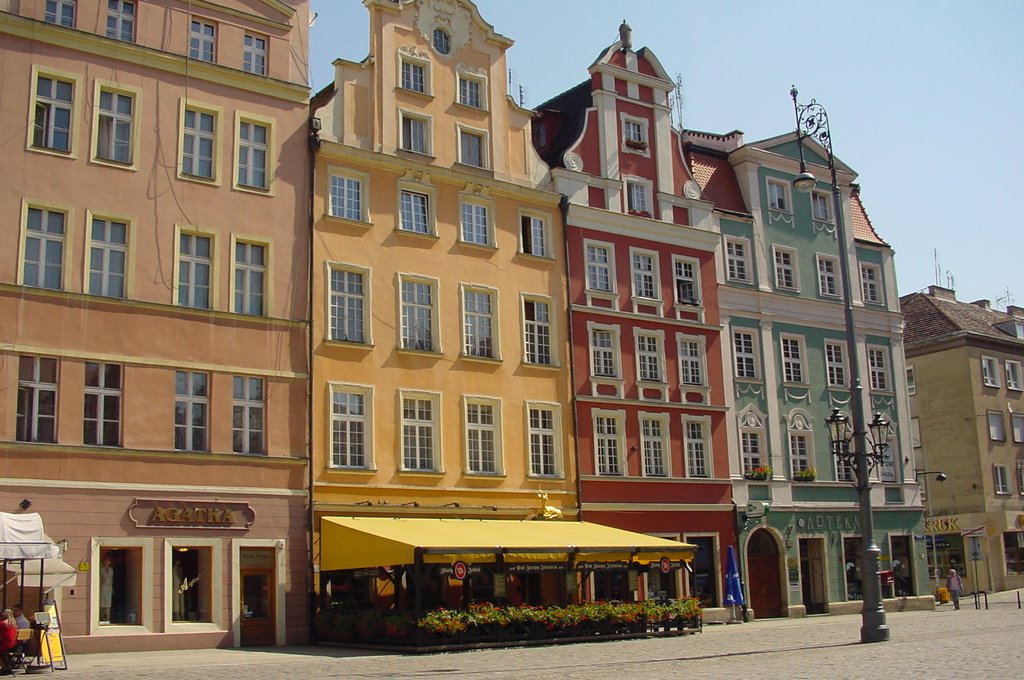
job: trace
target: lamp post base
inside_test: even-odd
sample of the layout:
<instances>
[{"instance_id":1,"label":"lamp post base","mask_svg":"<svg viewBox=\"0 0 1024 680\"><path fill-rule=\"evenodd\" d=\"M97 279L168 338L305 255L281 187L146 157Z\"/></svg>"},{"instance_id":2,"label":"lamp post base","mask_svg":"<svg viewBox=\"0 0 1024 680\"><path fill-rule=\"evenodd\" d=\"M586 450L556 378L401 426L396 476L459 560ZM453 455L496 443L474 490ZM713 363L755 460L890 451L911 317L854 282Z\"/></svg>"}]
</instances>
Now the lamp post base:
<instances>
[{"instance_id":1,"label":"lamp post base","mask_svg":"<svg viewBox=\"0 0 1024 680\"><path fill-rule=\"evenodd\" d=\"M873 624L870 625L865 623L861 629L861 643L869 643L889 641L891 632L889 627L884 624L879 625Z\"/></svg>"}]
</instances>

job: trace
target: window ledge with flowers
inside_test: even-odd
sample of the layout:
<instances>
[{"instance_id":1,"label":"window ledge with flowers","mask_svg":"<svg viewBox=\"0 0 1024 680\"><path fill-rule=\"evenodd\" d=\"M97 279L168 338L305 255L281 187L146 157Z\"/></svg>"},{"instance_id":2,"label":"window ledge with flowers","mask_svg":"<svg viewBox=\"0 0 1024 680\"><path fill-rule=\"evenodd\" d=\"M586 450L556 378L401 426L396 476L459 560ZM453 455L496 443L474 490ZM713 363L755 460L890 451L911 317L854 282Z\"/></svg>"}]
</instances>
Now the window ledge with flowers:
<instances>
[{"instance_id":1,"label":"window ledge with flowers","mask_svg":"<svg viewBox=\"0 0 1024 680\"><path fill-rule=\"evenodd\" d=\"M793 475L793 480L800 482L813 482L816 478L816 470L812 467L796 471Z\"/></svg>"},{"instance_id":2,"label":"window ledge with flowers","mask_svg":"<svg viewBox=\"0 0 1024 680\"><path fill-rule=\"evenodd\" d=\"M583 638L613 639L694 633L702 629L701 608L698 599L689 598L665 602L650 600L623 603L593 602L547 607L500 605L485 602L471 604L467 609L436 609L417 620L412 612L382 612L333 608L321 611L317 617L316 627L319 639L333 642L417 648L424 651L438 648L481 647L514 643L521 644L577 641Z\"/></svg>"},{"instance_id":3,"label":"window ledge with flowers","mask_svg":"<svg viewBox=\"0 0 1024 680\"><path fill-rule=\"evenodd\" d=\"M625 145L626 147L633 150L644 151L648 150L648 144L646 141L633 139L625 139Z\"/></svg>"},{"instance_id":4,"label":"window ledge with flowers","mask_svg":"<svg viewBox=\"0 0 1024 680\"><path fill-rule=\"evenodd\" d=\"M747 470L744 474L744 478L748 480L763 481L772 479L773 475L772 467L768 466L757 466Z\"/></svg>"}]
</instances>

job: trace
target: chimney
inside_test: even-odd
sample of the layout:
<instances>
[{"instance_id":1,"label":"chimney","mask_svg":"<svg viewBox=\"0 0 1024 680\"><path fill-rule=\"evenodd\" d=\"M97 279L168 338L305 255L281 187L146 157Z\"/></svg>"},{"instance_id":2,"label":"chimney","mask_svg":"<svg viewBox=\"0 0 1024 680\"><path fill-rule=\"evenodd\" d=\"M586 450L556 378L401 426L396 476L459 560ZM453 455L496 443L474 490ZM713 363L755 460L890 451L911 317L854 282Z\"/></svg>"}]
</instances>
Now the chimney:
<instances>
[{"instance_id":1,"label":"chimney","mask_svg":"<svg viewBox=\"0 0 1024 680\"><path fill-rule=\"evenodd\" d=\"M954 302L956 302L956 295L954 290L934 285L930 285L928 288L928 295L939 299Z\"/></svg>"},{"instance_id":2,"label":"chimney","mask_svg":"<svg viewBox=\"0 0 1024 680\"><path fill-rule=\"evenodd\" d=\"M980 299L972 302L971 304L987 310L991 310L991 304L990 300L986 299Z\"/></svg>"},{"instance_id":3,"label":"chimney","mask_svg":"<svg viewBox=\"0 0 1024 680\"><path fill-rule=\"evenodd\" d=\"M1006 310L1007 314L1017 319L1024 319L1024 307L1009 305Z\"/></svg>"}]
</instances>

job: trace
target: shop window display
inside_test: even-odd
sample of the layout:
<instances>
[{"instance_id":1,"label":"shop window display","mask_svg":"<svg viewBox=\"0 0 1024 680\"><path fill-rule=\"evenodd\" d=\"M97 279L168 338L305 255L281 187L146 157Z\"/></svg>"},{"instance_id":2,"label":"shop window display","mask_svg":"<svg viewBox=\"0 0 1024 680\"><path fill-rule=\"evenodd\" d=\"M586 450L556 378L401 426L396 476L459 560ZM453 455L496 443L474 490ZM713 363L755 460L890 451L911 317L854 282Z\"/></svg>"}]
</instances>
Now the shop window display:
<instances>
[{"instance_id":1,"label":"shop window display","mask_svg":"<svg viewBox=\"0 0 1024 680\"><path fill-rule=\"evenodd\" d=\"M172 592L172 622L211 622L210 589L211 583L210 574L210 550L205 548L176 547L173 552L171 572Z\"/></svg>"},{"instance_id":2,"label":"shop window display","mask_svg":"<svg viewBox=\"0 0 1024 680\"><path fill-rule=\"evenodd\" d=\"M101 625L136 625L140 623L142 570L142 550L137 548L104 548L100 550L99 585L99 621Z\"/></svg>"}]
</instances>

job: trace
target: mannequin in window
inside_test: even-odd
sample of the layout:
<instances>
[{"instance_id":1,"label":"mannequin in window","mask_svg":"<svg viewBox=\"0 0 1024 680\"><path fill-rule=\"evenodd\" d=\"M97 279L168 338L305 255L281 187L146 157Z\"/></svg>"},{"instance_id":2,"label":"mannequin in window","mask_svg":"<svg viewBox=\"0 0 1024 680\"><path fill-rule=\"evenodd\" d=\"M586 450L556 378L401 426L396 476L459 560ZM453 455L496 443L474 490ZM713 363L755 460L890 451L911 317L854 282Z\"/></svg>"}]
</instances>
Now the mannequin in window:
<instances>
[{"instance_id":1,"label":"mannequin in window","mask_svg":"<svg viewBox=\"0 0 1024 680\"><path fill-rule=\"evenodd\" d=\"M111 558L105 555L102 560L102 565L99 571L100 593L99 591L100 607L100 623L110 623L110 617L112 597L114 571Z\"/></svg>"},{"instance_id":2,"label":"mannequin in window","mask_svg":"<svg viewBox=\"0 0 1024 680\"><path fill-rule=\"evenodd\" d=\"M180 621L184 619L185 599L185 589L183 586L184 581L181 564L176 560L173 566L172 574L173 590L172 619L176 621Z\"/></svg>"}]
</instances>

